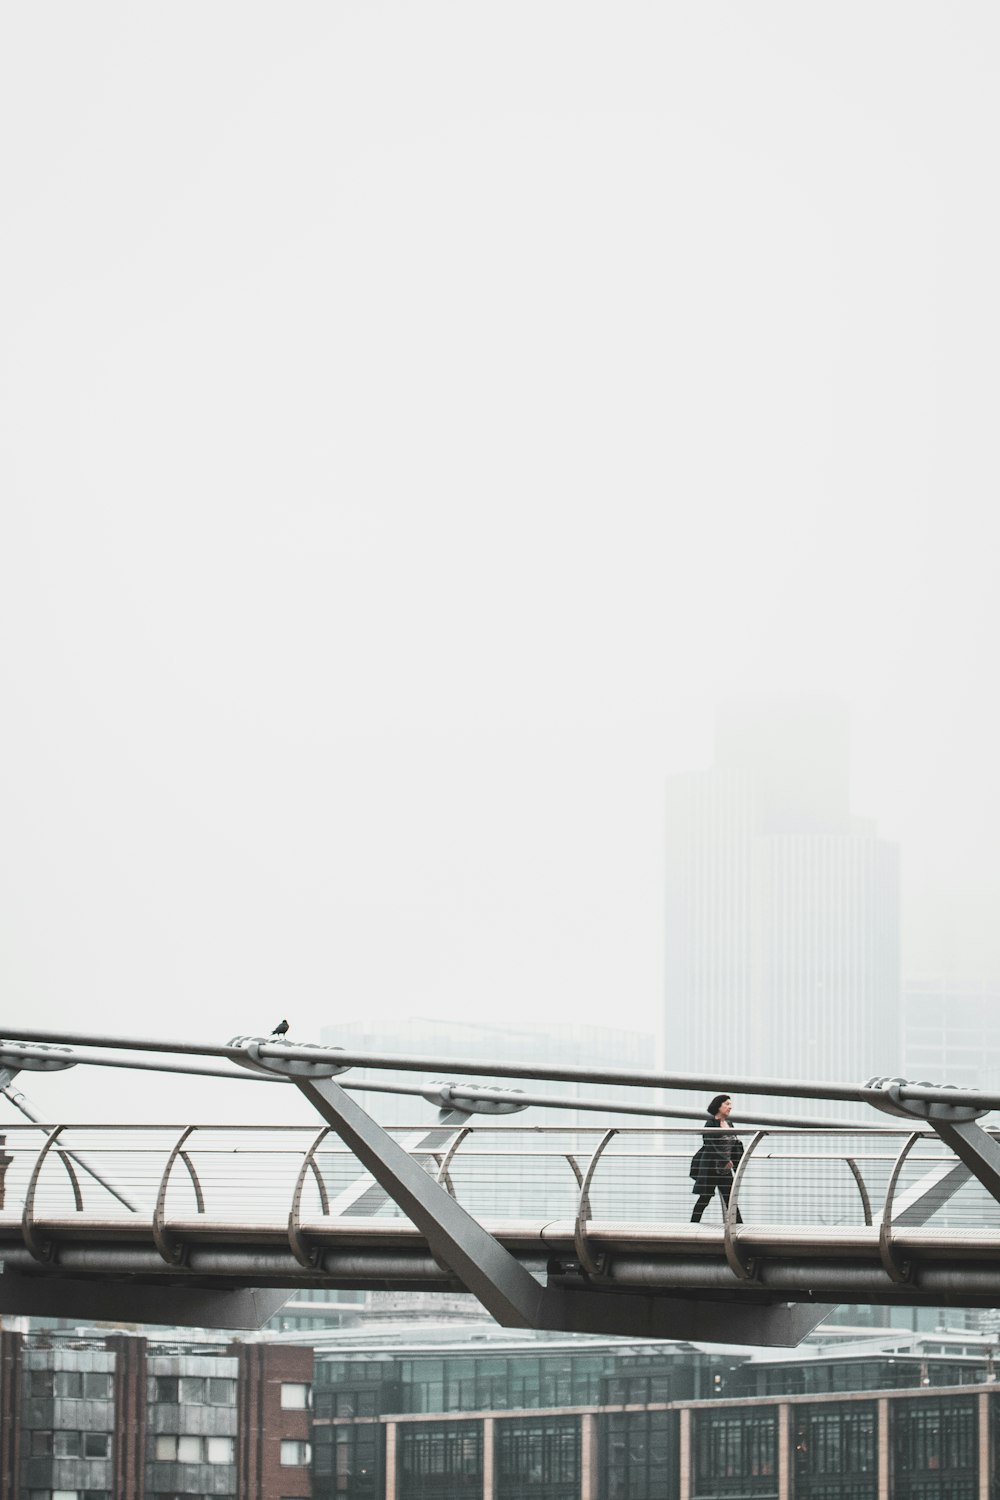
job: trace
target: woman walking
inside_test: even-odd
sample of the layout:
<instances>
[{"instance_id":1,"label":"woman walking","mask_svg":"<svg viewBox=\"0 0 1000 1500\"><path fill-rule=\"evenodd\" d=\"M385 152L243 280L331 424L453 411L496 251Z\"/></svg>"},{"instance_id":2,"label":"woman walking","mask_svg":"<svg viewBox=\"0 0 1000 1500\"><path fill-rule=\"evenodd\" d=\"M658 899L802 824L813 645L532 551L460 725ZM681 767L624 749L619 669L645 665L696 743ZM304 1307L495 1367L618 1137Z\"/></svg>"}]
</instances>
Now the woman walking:
<instances>
[{"instance_id":1,"label":"woman walking","mask_svg":"<svg viewBox=\"0 0 1000 1500\"><path fill-rule=\"evenodd\" d=\"M727 1210L736 1169L743 1154L743 1146L730 1121L732 1103L729 1094L719 1094L709 1102L703 1137L703 1144L696 1156L697 1171L692 1189L698 1196L691 1217L691 1221L699 1223L717 1188L722 1201L724 1218ZM737 1206L736 1222L743 1223Z\"/></svg>"}]
</instances>

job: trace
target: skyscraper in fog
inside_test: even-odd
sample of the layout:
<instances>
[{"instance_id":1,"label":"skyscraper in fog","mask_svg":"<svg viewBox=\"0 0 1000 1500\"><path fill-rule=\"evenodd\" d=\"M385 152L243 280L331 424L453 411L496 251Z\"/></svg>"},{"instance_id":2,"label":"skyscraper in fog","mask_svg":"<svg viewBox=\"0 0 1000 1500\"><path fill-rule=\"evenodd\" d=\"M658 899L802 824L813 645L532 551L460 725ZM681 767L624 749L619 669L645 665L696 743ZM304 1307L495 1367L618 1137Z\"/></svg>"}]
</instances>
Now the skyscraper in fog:
<instances>
[{"instance_id":1,"label":"skyscraper in fog","mask_svg":"<svg viewBox=\"0 0 1000 1500\"><path fill-rule=\"evenodd\" d=\"M671 777L667 797L666 974L665 1068L670 1071L708 1071L724 1086L727 1076L747 1074L863 1082L872 1074L899 1070L899 904L897 847L878 838L874 823L851 816L849 736L846 709L830 702L797 701L778 704L731 703L718 716L714 763L710 769Z\"/></svg>"}]
</instances>

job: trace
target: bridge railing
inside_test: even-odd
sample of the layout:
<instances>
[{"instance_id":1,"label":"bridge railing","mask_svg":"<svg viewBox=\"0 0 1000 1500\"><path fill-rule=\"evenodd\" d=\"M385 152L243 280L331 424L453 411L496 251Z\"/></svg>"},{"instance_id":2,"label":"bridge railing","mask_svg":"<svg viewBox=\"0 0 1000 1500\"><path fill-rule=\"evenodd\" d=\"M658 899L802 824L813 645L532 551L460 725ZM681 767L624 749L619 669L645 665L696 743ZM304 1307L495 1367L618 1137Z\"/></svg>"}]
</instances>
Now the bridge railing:
<instances>
[{"instance_id":1,"label":"bridge railing","mask_svg":"<svg viewBox=\"0 0 1000 1500\"><path fill-rule=\"evenodd\" d=\"M403 1215L332 1131L297 1127L156 1127L67 1125L45 1133L34 1127L7 1127L0 1229L8 1239L15 1226L29 1239L54 1222L116 1226L152 1225L165 1239L182 1224L278 1227L356 1217L402 1221ZM644 1226L687 1224L694 1199L688 1165L703 1139L700 1129L651 1127L610 1129L479 1124L399 1128L391 1132L457 1201L483 1222L546 1223L568 1221ZM933 1133L886 1130L841 1132L775 1128L739 1132L746 1153L732 1199L746 1225L781 1225L806 1231L871 1226L903 1220L914 1195L956 1170L956 1160ZM970 1231L1000 1233L1000 1205L967 1173L932 1210L934 1227L957 1238ZM705 1229L719 1228L722 1206L717 1198L702 1220Z\"/></svg>"}]
</instances>

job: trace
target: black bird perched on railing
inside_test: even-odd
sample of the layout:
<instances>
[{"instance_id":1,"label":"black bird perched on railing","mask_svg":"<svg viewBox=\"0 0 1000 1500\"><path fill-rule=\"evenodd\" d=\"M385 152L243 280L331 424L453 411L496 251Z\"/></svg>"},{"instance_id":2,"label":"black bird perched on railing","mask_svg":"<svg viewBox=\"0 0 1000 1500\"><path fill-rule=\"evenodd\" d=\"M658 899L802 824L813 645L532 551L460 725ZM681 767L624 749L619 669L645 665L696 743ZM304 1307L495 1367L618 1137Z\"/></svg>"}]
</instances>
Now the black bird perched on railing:
<instances>
[{"instance_id":1,"label":"black bird perched on railing","mask_svg":"<svg viewBox=\"0 0 1000 1500\"><path fill-rule=\"evenodd\" d=\"M281 1019L272 1032L272 1036L283 1036L289 1031L289 1022L285 1019Z\"/></svg>"}]
</instances>

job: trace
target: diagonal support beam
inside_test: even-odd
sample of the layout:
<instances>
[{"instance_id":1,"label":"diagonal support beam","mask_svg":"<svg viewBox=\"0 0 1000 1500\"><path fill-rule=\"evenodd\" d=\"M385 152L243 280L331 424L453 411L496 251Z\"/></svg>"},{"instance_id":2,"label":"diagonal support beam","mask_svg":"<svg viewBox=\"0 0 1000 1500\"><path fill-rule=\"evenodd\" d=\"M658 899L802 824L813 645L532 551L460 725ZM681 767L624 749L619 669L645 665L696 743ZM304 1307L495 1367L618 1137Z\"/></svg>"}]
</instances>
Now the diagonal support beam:
<instances>
[{"instance_id":1,"label":"diagonal support beam","mask_svg":"<svg viewBox=\"0 0 1000 1500\"><path fill-rule=\"evenodd\" d=\"M932 1116L929 1122L936 1133L968 1170L982 1184L995 1200L1000 1201L1000 1145L973 1120L952 1121Z\"/></svg>"},{"instance_id":2,"label":"diagonal support beam","mask_svg":"<svg viewBox=\"0 0 1000 1500\"><path fill-rule=\"evenodd\" d=\"M540 1283L425 1171L364 1109L330 1078L293 1076L291 1080L426 1238L434 1257L459 1279L502 1326L537 1327L543 1292Z\"/></svg>"}]
</instances>

